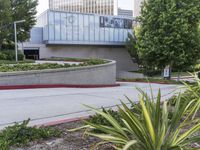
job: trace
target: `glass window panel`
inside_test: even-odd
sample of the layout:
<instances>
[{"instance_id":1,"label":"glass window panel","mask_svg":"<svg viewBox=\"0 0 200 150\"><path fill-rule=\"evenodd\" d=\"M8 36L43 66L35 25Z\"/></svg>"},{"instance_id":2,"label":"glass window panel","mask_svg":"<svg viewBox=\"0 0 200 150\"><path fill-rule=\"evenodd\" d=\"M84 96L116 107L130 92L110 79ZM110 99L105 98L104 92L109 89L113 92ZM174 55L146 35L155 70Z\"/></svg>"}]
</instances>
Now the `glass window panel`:
<instances>
[{"instance_id":1,"label":"glass window panel","mask_svg":"<svg viewBox=\"0 0 200 150\"><path fill-rule=\"evenodd\" d=\"M99 20L100 20L98 16L95 16L95 41L99 41L99 35L100 37L99 30L100 23Z\"/></svg>"},{"instance_id":2,"label":"glass window panel","mask_svg":"<svg viewBox=\"0 0 200 150\"><path fill-rule=\"evenodd\" d=\"M66 29L67 21L66 15L67 14L63 13L61 15L61 40L64 40L62 41L66 40L67 32L66 34L67 27Z\"/></svg>"},{"instance_id":3,"label":"glass window panel","mask_svg":"<svg viewBox=\"0 0 200 150\"><path fill-rule=\"evenodd\" d=\"M53 12L49 12L49 24L54 24L54 13Z\"/></svg>"},{"instance_id":4,"label":"glass window panel","mask_svg":"<svg viewBox=\"0 0 200 150\"><path fill-rule=\"evenodd\" d=\"M73 19L73 15L71 13L67 13L67 39L68 41L72 41L72 37L73 35L72 31Z\"/></svg>"},{"instance_id":5,"label":"glass window panel","mask_svg":"<svg viewBox=\"0 0 200 150\"><path fill-rule=\"evenodd\" d=\"M89 35L90 38L90 41L94 41L95 37L95 31L94 20L94 16L90 16L89 18L90 20L89 21L89 25L90 31L89 29L90 33L90 37Z\"/></svg>"},{"instance_id":6,"label":"glass window panel","mask_svg":"<svg viewBox=\"0 0 200 150\"><path fill-rule=\"evenodd\" d=\"M53 12L49 12L49 40L55 40L54 35L55 31L54 33L54 13Z\"/></svg>"},{"instance_id":7,"label":"glass window panel","mask_svg":"<svg viewBox=\"0 0 200 150\"><path fill-rule=\"evenodd\" d=\"M119 29L115 29L114 32L114 40L115 42L119 42Z\"/></svg>"},{"instance_id":8,"label":"glass window panel","mask_svg":"<svg viewBox=\"0 0 200 150\"><path fill-rule=\"evenodd\" d=\"M125 42L128 36L128 30L126 28L124 31L124 40Z\"/></svg>"},{"instance_id":9,"label":"glass window panel","mask_svg":"<svg viewBox=\"0 0 200 150\"><path fill-rule=\"evenodd\" d=\"M73 39L74 41L78 41L78 36L79 38L78 33L78 21L79 23L78 19L78 15L77 14L73 14Z\"/></svg>"},{"instance_id":10,"label":"glass window panel","mask_svg":"<svg viewBox=\"0 0 200 150\"><path fill-rule=\"evenodd\" d=\"M61 26L60 13L55 13L55 40L60 40L61 34L61 30L60 32L61 27L60 24Z\"/></svg>"},{"instance_id":11,"label":"glass window panel","mask_svg":"<svg viewBox=\"0 0 200 150\"><path fill-rule=\"evenodd\" d=\"M119 29L119 41L123 42L124 40L124 29Z\"/></svg>"},{"instance_id":12,"label":"glass window panel","mask_svg":"<svg viewBox=\"0 0 200 150\"><path fill-rule=\"evenodd\" d=\"M109 28L105 28L105 41L108 42L109 42L109 31L110 33Z\"/></svg>"},{"instance_id":13,"label":"glass window panel","mask_svg":"<svg viewBox=\"0 0 200 150\"><path fill-rule=\"evenodd\" d=\"M100 28L100 41L103 42L105 41L105 28Z\"/></svg>"},{"instance_id":14,"label":"glass window panel","mask_svg":"<svg viewBox=\"0 0 200 150\"><path fill-rule=\"evenodd\" d=\"M110 41L113 42L114 42L114 28L110 28Z\"/></svg>"},{"instance_id":15,"label":"glass window panel","mask_svg":"<svg viewBox=\"0 0 200 150\"><path fill-rule=\"evenodd\" d=\"M89 19L88 15L84 15L84 41L89 41Z\"/></svg>"},{"instance_id":16,"label":"glass window panel","mask_svg":"<svg viewBox=\"0 0 200 150\"><path fill-rule=\"evenodd\" d=\"M84 29L83 26L84 28L83 23L83 15L81 14L79 14L79 40L82 41L83 41L84 33Z\"/></svg>"}]
</instances>

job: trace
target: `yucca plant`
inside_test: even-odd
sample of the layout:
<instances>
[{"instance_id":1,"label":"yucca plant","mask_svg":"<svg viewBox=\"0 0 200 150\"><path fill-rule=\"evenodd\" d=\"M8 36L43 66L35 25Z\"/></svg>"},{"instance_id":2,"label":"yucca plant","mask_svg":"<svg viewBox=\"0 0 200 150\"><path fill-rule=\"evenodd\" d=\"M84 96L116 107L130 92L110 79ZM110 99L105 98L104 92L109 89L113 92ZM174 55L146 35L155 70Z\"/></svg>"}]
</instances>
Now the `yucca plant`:
<instances>
[{"instance_id":1,"label":"yucca plant","mask_svg":"<svg viewBox=\"0 0 200 150\"><path fill-rule=\"evenodd\" d=\"M182 96L180 93L177 98L175 106L172 110L166 101L161 105L161 94L160 89L156 99L148 95L140 89L141 96L139 96L140 102L138 108L141 111L132 111L125 103L121 102L122 106L118 106L118 110L124 125L120 125L118 121L113 118L109 113L110 112L105 113L100 110L87 106L91 109L96 113L104 117L112 126L108 126L86 122L88 124L86 132L87 135L96 137L101 139L103 141L97 144L98 147L101 144L111 143L115 149L120 150L177 150L188 149L192 150L190 144L200 141L200 137L197 133L196 137L194 134L200 130L200 119L198 118L196 119L192 118L193 113L197 111L197 105L196 100L191 100L188 104L188 101L180 105L180 101ZM93 129L100 130L104 134L97 134L93 132L92 133ZM192 110L188 114L188 109ZM172 115L169 117L170 110ZM187 131L183 130L183 129L187 128ZM132 104L134 103L129 100Z\"/></svg>"}]
</instances>

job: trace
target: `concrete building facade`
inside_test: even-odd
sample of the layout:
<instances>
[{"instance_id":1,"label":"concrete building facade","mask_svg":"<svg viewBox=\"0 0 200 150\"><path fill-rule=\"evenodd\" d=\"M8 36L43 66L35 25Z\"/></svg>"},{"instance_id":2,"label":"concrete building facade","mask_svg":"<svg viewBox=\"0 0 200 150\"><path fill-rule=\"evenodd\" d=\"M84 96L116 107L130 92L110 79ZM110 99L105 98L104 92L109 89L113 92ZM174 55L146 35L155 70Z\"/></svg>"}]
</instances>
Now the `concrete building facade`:
<instances>
[{"instance_id":1,"label":"concrete building facade","mask_svg":"<svg viewBox=\"0 0 200 150\"><path fill-rule=\"evenodd\" d=\"M128 10L119 8L118 11L118 16L127 17L133 18L133 10Z\"/></svg>"},{"instance_id":2,"label":"concrete building facade","mask_svg":"<svg viewBox=\"0 0 200 150\"><path fill-rule=\"evenodd\" d=\"M101 58L115 60L117 63L117 70L133 70L137 69L137 65L133 63L130 56L125 47L127 36L128 38L128 33L132 34L132 19L123 17L115 16L109 16L93 14L74 13L48 10L41 15L38 19L37 25L31 31L31 36L30 41L23 43L23 49L25 54L27 58L41 59L42 58L58 57L93 58Z\"/></svg>"},{"instance_id":3,"label":"concrete building facade","mask_svg":"<svg viewBox=\"0 0 200 150\"><path fill-rule=\"evenodd\" d=\"M141 7L143 0L134 0L134 6L133 11L134 9L133 14L133 16L134 18L140 16L141 8Z\"/></svg>"},{"instance_id":4,"label":"concrete building facade","mask_svg":"<svg viewBox=\"0 0 200 150\"><path fill-rule=\"evenodd\" d=\"M117 15L118 4L118 0L49 0L49 9L52 10L63 11L72 12L87 13L91 13L105 15Z\"/></svg>"}]
</instances>

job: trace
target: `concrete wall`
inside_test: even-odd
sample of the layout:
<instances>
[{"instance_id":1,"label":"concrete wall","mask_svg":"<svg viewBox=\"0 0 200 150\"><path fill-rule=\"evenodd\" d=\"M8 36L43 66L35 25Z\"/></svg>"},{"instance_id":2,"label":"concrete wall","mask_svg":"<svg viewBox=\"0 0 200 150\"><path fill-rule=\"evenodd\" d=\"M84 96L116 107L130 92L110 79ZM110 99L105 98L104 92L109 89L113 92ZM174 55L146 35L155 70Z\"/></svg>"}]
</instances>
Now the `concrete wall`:
<instances>
[{"instance_id":1,"label":"concrete wall","mask_svg":"<svg viewBox=\"0 0 200 150\"><path fill-rule=\"evenodd\" d=\"M44 45L40 45L40 58L49 58L53 56L54 57L62 57L89 58L98 58L115 60L117 63L117 71L131 71L136 70L138 69L138 65L133 63L131 57L125 47L121 47L101 46L82 46L84 45L77 46L70 45L60 46L54 46L50 45L48 46Z\"/></svg>"},{"instance_id":2,"label":"concrete wall","mask_svg":"<svg viewBox=\"0 0 200 150\"><path fill-rule=\"evenodd\" d=\"M38 71L18 72L4 73L0 73L0 86L17 85L39 85L46 84L50 85L55 84L60 84L81 85L106 85L115 84L116 80L116 61L109 62L111 63L101 65L73 68L60 69L48 70Z\"/></svg>"},{"instance_id":3,"label":"concrete wall","mask_svg":"<svg viewBox=\"0 0 200 150\"><path fill-rule=\"evenodd\" d=\"M136 17L140 16L141 11L141 7L143 0L134 0L134 7L133 16Z\"/></svg>"}]
</instances>

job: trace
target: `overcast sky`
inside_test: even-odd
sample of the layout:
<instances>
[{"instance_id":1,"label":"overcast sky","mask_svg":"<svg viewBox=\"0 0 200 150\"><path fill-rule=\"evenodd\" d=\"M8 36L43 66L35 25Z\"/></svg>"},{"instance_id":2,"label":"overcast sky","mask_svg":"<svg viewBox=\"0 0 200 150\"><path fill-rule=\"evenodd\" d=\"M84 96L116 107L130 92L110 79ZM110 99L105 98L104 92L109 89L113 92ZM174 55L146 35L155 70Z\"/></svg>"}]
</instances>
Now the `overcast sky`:
<instances>
[{"instance_id":1,"label":"overcast sky","mask_svg":"<svg viewBox=\"0 0 200 150\"><path fill-rule=\"evenodd\" d=\"M119 7L124 9L128 9L132 10L133 8L133 0L118 0L119 6ZM38 14L40 14L47 9L48 9L48 0L39 0L39 5L37 9L38 10Z\"/></svg>"}]
</instances>

